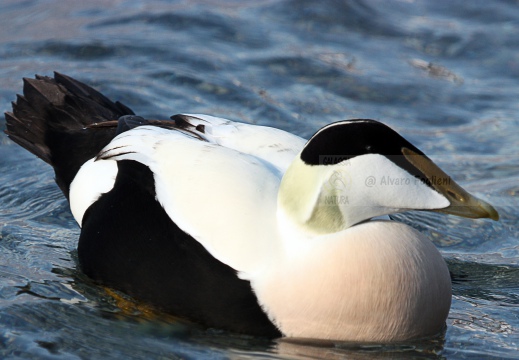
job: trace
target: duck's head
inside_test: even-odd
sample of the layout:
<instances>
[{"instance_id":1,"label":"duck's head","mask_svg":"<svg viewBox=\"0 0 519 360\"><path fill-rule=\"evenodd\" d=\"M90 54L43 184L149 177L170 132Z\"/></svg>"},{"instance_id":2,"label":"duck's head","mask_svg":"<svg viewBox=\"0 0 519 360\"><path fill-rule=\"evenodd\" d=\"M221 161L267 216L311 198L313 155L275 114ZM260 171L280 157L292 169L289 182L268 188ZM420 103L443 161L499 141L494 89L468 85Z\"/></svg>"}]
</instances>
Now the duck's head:
<instances>
[{"instance_id":1,"label":"duck's head","mask_svg":"<svg viewBox=\"0 0 519 360\"><path fill-rule=\"evenodd\" d=\"M322 128L310 139L284 175L279 189L278 203L280 211L299 227L316 234L324 234L340 231L362 221L378 216L411 210L431 210L471 218L488 218L498 220L499 215L491 205L473 196L463 189L422 152L389 127L374 120L359 119L333 123Z\"/></svg>"}]
</instances>

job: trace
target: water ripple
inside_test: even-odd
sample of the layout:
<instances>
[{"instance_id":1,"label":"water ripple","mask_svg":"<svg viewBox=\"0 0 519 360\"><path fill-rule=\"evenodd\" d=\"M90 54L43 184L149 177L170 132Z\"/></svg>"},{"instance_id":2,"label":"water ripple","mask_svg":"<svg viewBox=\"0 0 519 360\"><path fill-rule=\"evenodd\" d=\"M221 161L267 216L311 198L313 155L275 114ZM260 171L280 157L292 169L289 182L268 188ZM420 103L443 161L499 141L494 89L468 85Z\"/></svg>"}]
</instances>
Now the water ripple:
<instances>
[{"instance_id":1,"label":"water ripple","mask_svg":"<svg viewBox=\"0 0 519 360\"><path fill-rule=\"evenodd\" d=\"M327 358L516 358L519 341L519 238L518 219L519 89L519 9L515 1L496 1L490 6L484 1L325 1L237 1L231 0L169 1L99 0L76 2L6 0L0 4L2 27L0 34L0 108L7 110L21 88L21 78L57 70L88 82L112 98L122 101L144 116L163 118L179 112L204 113L285 129L307 138L326 123L349 118L376 118L390 125L423 150L461 185L497 206L502 221L471 220L425 212L412 212L394 216L424 233L443 251L453 276L454 300L445 337L399 346L273 342L170 322L145 319L139 312L124 314L110 295L79 273L75 251L79 230L48 166L0 136L0 355L18 358L227 358L304 359ZM0 117L0 131L6 122Z\"/></svg>"}]
</instances>

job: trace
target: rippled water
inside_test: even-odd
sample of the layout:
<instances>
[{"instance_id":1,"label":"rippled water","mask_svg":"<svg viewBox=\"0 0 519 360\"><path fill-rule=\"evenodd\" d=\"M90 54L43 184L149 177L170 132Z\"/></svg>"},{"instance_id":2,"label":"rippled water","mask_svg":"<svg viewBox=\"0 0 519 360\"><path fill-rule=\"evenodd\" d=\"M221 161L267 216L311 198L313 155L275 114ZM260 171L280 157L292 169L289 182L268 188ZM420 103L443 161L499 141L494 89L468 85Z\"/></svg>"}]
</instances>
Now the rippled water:
<instances>
[{"instance_id":1,"label":"rippled water","mask_svg":"<svg viewBox=\"0 0 519 360\"><path fill-rule=\"evenodd\" d=\"M21 78L57 70L92 84L111 98L120 100L142 115L162 118L180 112L205 113L253 123L275 126L307 137L324 124L345 118L366 117L382 120L410 139L470 191L496 205L502 221L470 220L429 213L411 213L397 217L426 233L441 248L455 277L453 304L444 338L390 346L347 344L307 344L249 338L142 315L147 311L119 304L111 294L89 282L77 270L75 250L79 231L53 178L52 169L1 135L0 147L0 357L64 359L75 358L267 358L271 359L344 358L360 359L385 358L519 358L519 206L519 4L515 1L448 1L424 0L380 1L168 1L104 0L76 2L3 0L0 4L0 110L7 110L21 88Z\"/></svg>"}]
</instances>

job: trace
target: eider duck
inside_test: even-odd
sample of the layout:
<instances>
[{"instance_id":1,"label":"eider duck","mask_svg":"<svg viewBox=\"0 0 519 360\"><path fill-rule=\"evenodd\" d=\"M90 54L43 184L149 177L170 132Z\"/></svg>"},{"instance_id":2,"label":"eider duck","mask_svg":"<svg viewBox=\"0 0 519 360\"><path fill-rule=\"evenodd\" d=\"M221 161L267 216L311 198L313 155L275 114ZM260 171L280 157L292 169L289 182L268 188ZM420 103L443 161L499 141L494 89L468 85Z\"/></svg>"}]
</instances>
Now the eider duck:
<instances>
[{"instance_id":1,"label":"eider duck","mask_svg":"<svg viewBox=\"0 0 519 360\"><path fill-rule=\"evenodd\" d=\"M53 166L57 182L70 204L72 213L81 228L77 251L81 271L101 284L118 289L161 310L208 326L241 333L274 338L278 336L360 342L394 342L432 336L443 331L451 302L450 275L444 259L429 239L408 225L377 217L409 210L429 210L466 217L499 219L494 207L466 192L416 147L386 125L373 120L359 119L331 123L318 131L308 141L278 129L235 122L205 115L175 115L169 120L149 120L135 115L125 104L113 102L90 87L67 76L55 72L54 78L42 76L24 80L24 95L17 98L12 113L6 113L6 134L15 142Z\"/></svg>"}]
</instances>

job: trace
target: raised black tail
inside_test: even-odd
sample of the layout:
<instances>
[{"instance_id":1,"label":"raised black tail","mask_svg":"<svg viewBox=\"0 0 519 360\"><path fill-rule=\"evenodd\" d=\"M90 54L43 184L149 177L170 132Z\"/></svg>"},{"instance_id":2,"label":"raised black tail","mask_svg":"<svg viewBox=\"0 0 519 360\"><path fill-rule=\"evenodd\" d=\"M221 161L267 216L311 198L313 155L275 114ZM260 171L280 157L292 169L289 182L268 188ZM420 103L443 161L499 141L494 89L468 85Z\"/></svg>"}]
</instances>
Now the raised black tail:
<instances>
[{"instance_id":1,"label":"raised black tail","mask_svg":"<svg viewBox=\"0 0 519 360\"><path fill-rule=\"evenodd\" d=\"M6 119L6 134L15 142L51 165L54 169L57 183L68 199L69 193L69 186L80 167L88 160L92 158L105 146L112 140L116 133L117 122L110 121L125 115L134 115L133 111L126 106L119 102L113 102L92 88L74 79L58 73L54 73L54 78L36 75L35 79L24 79L23 96L18 94L16 102L12 103L13 111L5 113ZM93 124L104 122L111 126L92 126Z\"/></svg>"}]
</instances>

